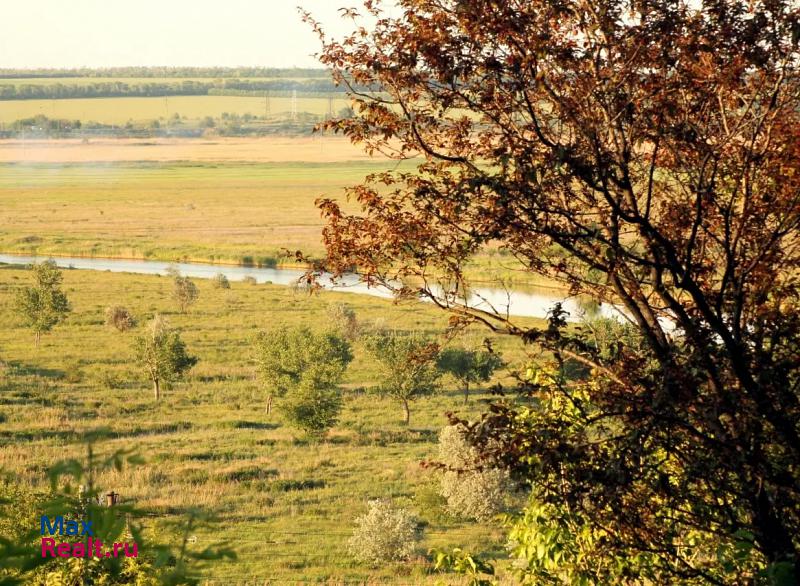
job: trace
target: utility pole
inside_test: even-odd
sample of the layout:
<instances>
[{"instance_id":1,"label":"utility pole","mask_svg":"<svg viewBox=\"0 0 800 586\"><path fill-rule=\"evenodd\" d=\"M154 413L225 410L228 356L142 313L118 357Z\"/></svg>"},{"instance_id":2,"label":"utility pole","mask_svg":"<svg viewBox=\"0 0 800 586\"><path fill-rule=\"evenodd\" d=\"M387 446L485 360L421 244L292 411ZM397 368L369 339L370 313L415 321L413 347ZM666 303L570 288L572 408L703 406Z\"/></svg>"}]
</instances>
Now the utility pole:
<instances>
[{"instance_id":1,"label":"utility pole","mask_svg":"<svg viewBox=\"0 0 800 586\"><path fill-rule=\"evenodd\" d=\"M297 91L292 89L291 106L290 114L292 122L297 120Z\"/></svg>"}]
</instances>

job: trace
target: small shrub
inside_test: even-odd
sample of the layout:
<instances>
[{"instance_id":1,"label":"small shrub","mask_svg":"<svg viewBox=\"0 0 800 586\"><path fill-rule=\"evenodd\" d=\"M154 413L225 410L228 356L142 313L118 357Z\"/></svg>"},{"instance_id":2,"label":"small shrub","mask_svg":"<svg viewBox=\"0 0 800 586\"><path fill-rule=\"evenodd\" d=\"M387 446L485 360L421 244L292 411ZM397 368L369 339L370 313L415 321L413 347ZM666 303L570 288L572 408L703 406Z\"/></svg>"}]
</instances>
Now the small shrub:
<instances>
[{"instance_id":1,"label":"small shrub","mask_svg":"<svg viewBox=\"0 0 800 586\"><path fill-rule=\"evenodd\" d=\"M468 443L461 429L456 426L448 426L442 429L439 439L439 458L449 469L442 474L440 494L446 499L448 512L454 516L466 519L473 519L483 521L490 519L503 510L510 481L508 471L500 469L483 467L479 470L475 468L478 461L478 451Z\"/></svg>"},{"instance_id":2,"label":"small shrub","mask_svg":"<svg viewBox=\"0 0 800 586\"><path fill-rule=\"evenodd\" d=\"M358 338L360 331L360 325L357 320L355 311L349 306L343 303L331 303L327 309L327 317L330 324L336 330L346 339L352 341Z\"/></svg>"},{"instance_id":3,"label":"small shrub","mask_svg":"<svg viewBox=\"0 0 800 586\"><path fill-rule=\"evenodd\" d=\"M110 306L105 309L105 325L109 327L113 327L122 332L128 331L137 325L137 321L130 311L126 307L115 305L114 306Z\"/></svg>"},{"instance_id":4,"label":"small shrub","mask_svg":"<svg viewBox=\"0 0 800 586\"><path fill-rule=\"evenodd\" d=\"M389 500L374 500L369 503L369 509L367 513L356 519L356 528L348 544L349 551L353 556L362 561L373 564L389 561L405 560L412 556L421 537L417 524L409 512L401 508L395 508Z\"/></svg>"},{"instance_id":5,"label":"small shrub","mask_svg":"<svg viewBox=\"0 0 800 586\"><path fill-rule=\"evenodd\" d=\"M222 273L217 273L212 279L212 286L216 289L230 289L230 283L227 277Z\"/></svg>"},{"instance_id":6,"label":"small shrub","mask_svg":"<svg viewBox=\"0 0 800 586\"><path fill-rule=\"evenodd\" d=\"M279 408L287 422L305 432L308 436L316 438L322 437L336 423L342 407L342 398L341 391L335 387L321 387L300 385L286 396Z\"/></svg>"},{"instance_id":7,"label":"small shrub","mask_svg":"<svg viewBox=\"0 0 800 586\"><path fill-rule=\"evenodd\" d=\"M243 283L251 285L255 285L258 283L257 282L256 278L250 275L246 275L242 280Z\"/></svg>"},{"instance_id":8,"label":"small shrub","mask_svg":"<svg viewBox=\"0 0 800 586\"><path fill-rule=\"evenodd\" d=\"M196 302L198 295L198 290L195 284L187 277L177 276L174 281L173 297L179 306L181 313L185 313L190 305Z\"/></svg>"}]
</instances>

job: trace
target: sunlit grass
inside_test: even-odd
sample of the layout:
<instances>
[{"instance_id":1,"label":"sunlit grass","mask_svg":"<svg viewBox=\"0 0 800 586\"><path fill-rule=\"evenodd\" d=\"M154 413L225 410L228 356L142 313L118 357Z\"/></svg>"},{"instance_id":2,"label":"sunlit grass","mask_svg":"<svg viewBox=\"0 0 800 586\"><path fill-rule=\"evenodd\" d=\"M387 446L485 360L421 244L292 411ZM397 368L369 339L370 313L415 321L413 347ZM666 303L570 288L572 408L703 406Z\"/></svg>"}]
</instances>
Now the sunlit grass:
<instances>
[{"instance_id":1,"label":"sunlit grass","mask_svg":"<svg viewBox=\"0 0 800 586\"><path fill-rule=\"evenodd\" d=\"M459 390L449 381L441 394L413 403L410 429L402 426L400 405L366 392L377 382L375 366L356 344L356 358L345 379L345 406L339 423L322 444L311 444L281 421L280 415L264 413L265 393L259 386L251 360L251 339L258 330L280 322L325 327L327 305L333 301L350 303L364 327L384 326L439 335L446 326L446 316L423 304L393 305L390 301L348 294L325 293L311 297L277 286L232 283L230 290L213 289L210 282L198 280L200 299L186 315L177 312L168 278L85 271L64 271L64 285L75 311L35 350L32 334L22 327L13 310L13 293L30 278L25 270L0 266L0 412L0 466L28 486L43 487L48 466L60 459L84 455L83 433L104 428L100 451L133 448L148 461L143 466L102 474L98 483L121 494L122 498L159 512L150 525L181 515L196 505L220 514L214 533L198 532L198 546L228 538L239 552L239 561L215 564L210 577L225 584L248 578L287 580L360 580L434 583L444 577L429 574L431 566L422 558L409 564L372 569L353 562L345 547L355 517L363 513L370 498L391 497L412 510L427 525L420 555L429 547L453 547L502 553L503 533L493 526L455 521L433 505L432 473L419 466L421 461L435 456L437 430L446 423L447 410L474 417L482 410L486 394L478 394L465 408ZM165 393L162 402L155 404L146 378L132 361L131 341L137 330L122 334L103 325L103 309L109 304L125 304L142 321L159 311L180 329L189 349L201 359L186 381ZM499 337L493 344L511 364L524 359L521 347L513 340ZM458 583L451 575L445 583Z\"/></svg>"}]
</instances>

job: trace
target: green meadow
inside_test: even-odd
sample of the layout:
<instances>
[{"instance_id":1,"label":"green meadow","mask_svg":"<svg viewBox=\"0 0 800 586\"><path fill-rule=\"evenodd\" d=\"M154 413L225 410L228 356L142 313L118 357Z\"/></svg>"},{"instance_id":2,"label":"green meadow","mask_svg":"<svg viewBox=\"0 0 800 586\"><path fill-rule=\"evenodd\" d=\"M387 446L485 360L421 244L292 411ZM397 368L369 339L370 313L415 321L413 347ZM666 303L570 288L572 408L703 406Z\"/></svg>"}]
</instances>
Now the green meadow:
<instances>
[{"instance_id":1,"label":"green meadow","mask_svg":"<svg viewBox=\"0 0 800 586\"><path fill-rule=\"evenodd\" d=\"M486 388L476 393L466 407L456 383L446 381L440 394L413 402L410 426L403 426L400 405L369 392L377 382L375 367L356 341L355 356L344 381L345 405L339 421L324 441L313 444L283 422L277 412L265 413L266 394L257 379L252 359L252 340L258 331L280 323L323 327L329 303L342 302L353 308L362 327L422 331L437 337L446 329L446 316L421 303L395 305L390 301L350 294L325 292L312 296L279 286L232 283L229 290L213 288L210 282L198 280L199 300L186 315L177 312L170 278L72 270L64 270L64 287L74 311L35 349L32 332L24 329L12 306L16 290L29 283L30 273L20 267L1 266L0 279L0 468L36 491L46 487L46 470L57 460L85 455L84 434L99 430L98 453L132 448L147 461L142 466L103 473L96 482L154 513L149 528L158 535L159 524L186 514L193 506L216 512L218 523L196 533L197 548L227 539L237 550L238 560L215 563L203 576L209 583L318 581L372 583L459 583L458 577L433 573L426 551L434 547L459 547L504 558L502 530L495 525L459 521L447 515L437 494L435 472L421 468L421 461L436 457L437 434L449 411L473 418L485 408ZM142 323L157 312L179 328L190 352L201 359L186 379L155 402L145 373L132 362L132 341L138 330L122 333L104 325L103 309L110 304L127 305ZM389 497L413 512L424 527L424 540L412 562L371 568L353 560L345 548L356 517L364 512L370 499ZM520 346L500 336L493 342L509 365L495 379L501 382L525 357ZM469 333L478 340L486 331Z\"/></svg>"}]
</instances>

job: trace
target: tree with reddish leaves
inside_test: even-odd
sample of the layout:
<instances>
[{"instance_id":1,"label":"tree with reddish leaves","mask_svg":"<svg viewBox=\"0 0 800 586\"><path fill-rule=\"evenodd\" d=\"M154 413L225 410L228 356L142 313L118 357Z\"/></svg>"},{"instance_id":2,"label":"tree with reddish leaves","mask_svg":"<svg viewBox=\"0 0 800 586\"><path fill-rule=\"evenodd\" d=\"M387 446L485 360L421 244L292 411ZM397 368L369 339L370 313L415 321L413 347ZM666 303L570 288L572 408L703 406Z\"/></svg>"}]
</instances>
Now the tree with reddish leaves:
<instances>
[{"instance_id":1,"label":"tree with reddish leaves","mask_svg":"<svg viewBox=\"0 0 800 586\"><path fill-rule=\"evenodd\" d=\"M567 381L556 374L544 385L523 377L521 398L504 398L473 429L473 436L529 482L539 505L564 507L602 537L592 559L646 555L653 579L712 583L800 577L800 407L798 281L800 274L800 14L793 0L622 1L618 0L400 0L393 6L370 0L359 11L347 10L356 31L343 40L330 39L311 15L305 15L324 43L320 59L351 92L355 116L322 124L325 129L341 132L366 149L400 159L421 157L417 169L374 174L348 191L361 210L351 215L329 198L318 202L325 218L326 269L340 274L356 267L365 282L387 286L402 296L423 296L453 314L453 324L478 322L546 351L560 372L566 360L586 367L584 378ZM518 268L563 283L570 291L622 306L642 343L602 354L578 331L568 329L557 311L546 329L525 328L499 308L464 303L470 288L464 266L486 247L499 245L512 255ZM720 546L739 547L753 564L729 564L717 554ZM569 426L562 421L567 404L571 408Z\"/></svg>"}]
</instances>

